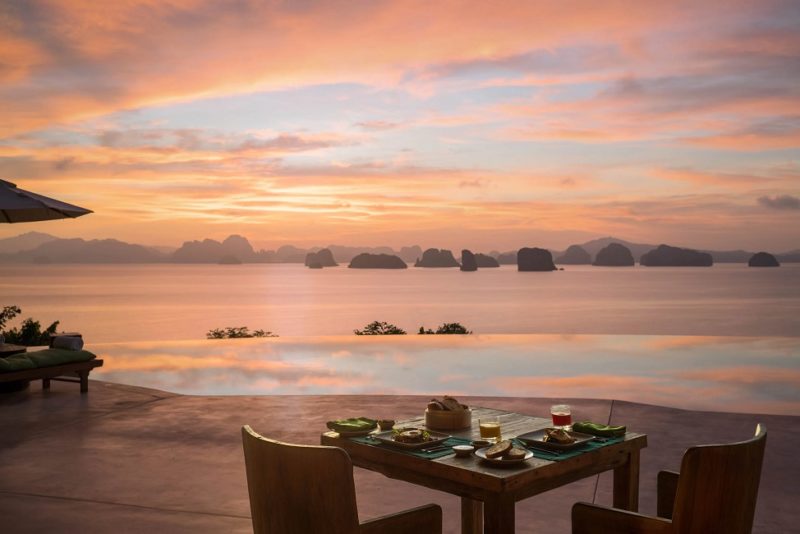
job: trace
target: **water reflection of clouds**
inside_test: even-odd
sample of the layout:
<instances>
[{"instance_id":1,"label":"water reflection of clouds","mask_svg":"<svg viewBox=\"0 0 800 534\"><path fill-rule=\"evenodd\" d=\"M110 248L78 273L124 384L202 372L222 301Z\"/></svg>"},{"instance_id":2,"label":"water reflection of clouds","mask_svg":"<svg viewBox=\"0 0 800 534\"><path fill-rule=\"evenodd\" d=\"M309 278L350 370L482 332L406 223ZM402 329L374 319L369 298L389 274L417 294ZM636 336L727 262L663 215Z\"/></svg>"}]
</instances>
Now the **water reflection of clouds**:
<instances>
[{"instance_id":1,"label":"water reflection of clouds","mask_svg":"<svg viewBox=\"0 0 800 534\"><path fill-rule=\"evenodd\" d=\"M93 347L107 362L96 374L96 378L189 394L444 394L555 397L611 398L693 409L800 414L800 340L793 338L741 338L729 337L545 335L477 336L400 336L292 338L108 344Z\"/></svg>"}]
</instances>

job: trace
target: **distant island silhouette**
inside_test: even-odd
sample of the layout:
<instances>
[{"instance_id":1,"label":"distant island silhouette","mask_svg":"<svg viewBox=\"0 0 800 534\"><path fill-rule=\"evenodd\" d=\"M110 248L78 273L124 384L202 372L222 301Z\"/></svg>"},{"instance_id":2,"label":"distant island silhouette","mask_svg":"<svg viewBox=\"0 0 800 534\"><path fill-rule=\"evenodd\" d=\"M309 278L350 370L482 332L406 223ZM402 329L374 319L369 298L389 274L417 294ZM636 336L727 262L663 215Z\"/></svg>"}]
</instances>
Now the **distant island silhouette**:
<instances>
[{"instance_id":1,"label":"distant island silhouette","mask_svg":"<svg viewBox=\"0 0 800 534\"><path fill-rule=\"evenodd\" d=\"M668 246L662 244L655 249L648 252L641 256L640 261L641 265L653 267L664 266L696 266L707 267L713 265L713 259L710 254L694 250Z\"/></svg>"},{"instance_id":2,"label":"distant island silhouette","mask_svg":"<svg viewBox=\"0 0 800 534\"><path fill-rule=\"evenodd\" d=\"M619 243L610 243L598 252L592 265L597 266L604 266L615 267L632 266L635 264L633 256L630 250L625 246Z\"/></svg>"},{"instance_id":3,"label":"distant island silhouette","mask_svg":"<svg viewBox=\"0 0 800 534\"><path fill-rule=\"evenodd\" d=\"M394 255L384 254L378 254L362 253L352 259L348 267L362 269L407 269L407 264L399 257Z\"/></svg>"},{"instance_id":4,"label":"distant island silhouette","mask_svg":"<svg viewBox=\"0 0 800 534\"><path fill-rule=\"evenodd\" d=\"M473 272L478 270L478 264L475 256L469 249L463 249L461 255L461 263L460 270L467 272Z\"/></svg>"},{"instance_id":5,"label":"distant island silhouette","mask_svg":"<svg viewBox=\"0 0 800 534\"><path fill-rule=\"evenodd\" d=\"M555 263L562 265L588 265L592 263L592 257L584 248L579 245L570 245L562 255L556 258Z\"/></svg>"},{"instance_id":6,"label":"distant island silhouette","mask_svg":"<svg viewBox=\"0 0 800 534\"><path fill-rule=\"evenodd\" d=\"M780 265L777 259L773 255L766 252L758 252L752 256L748 262L748 267L779 267Z\"/></svg>"},{"instance_id":7,"label":"distant island silhouette","mask_svg":"<svg viewBox=\"0 0 800 534\"><path fill-rule=\"evenodd\" d=\"M533 248L523 247L518 251L517 258L518 271L555 271L557 268L553 261L551 252L545 249L534 247Z\"/></svg>"},{"instance_id":8,"label":"distant island silhouette","mask_svg":"<svg viewBox=\"0 0 800 534\"><path fill-rule=\"evenodd\" d=\"M499 268L500 266L498 260L490 255L485 254L481 253L475 253L475 260L478 268Z\"/></svg>"},{"instance_id":9,"label":"distant island silhouette","mask_svg":"<svg viewBox=\"0 0 800 534\"><path fill-rule=\"evenodd\" d=\"M415 267L430 268L440 268L459 267L459 263L455 259L451 251L451 250L430 248L423 253L422 258L417 260L414 265Z\"/></svg>"},{"instance_id":10,"label":"distant island silhouette","mask_svg":"<svg viewBox=\"0 0 800 534\"><path fill-rule=\"evenodd\" d=\"M308 267L317 269L327 267L334 267L339 265L335 260L332 251L328 248L317 251L319 252L307 252L305 260L305 265Z\"/></svg>"},{"instance_id":11,"label":"distant island silhouette","mask_svg":"<svg viewBox=\"0 0 800 534\"><path fill-rule=\"evenodd\" d=\"M274 250L255 250L246 237L234 234L221 241L207 239L184 242L180 247L149 246L112 239L96 239L88 240L77 238L66 239L39 232L29 232L0 240L0 263L43 264L131 264L154 263L236 264L243 263L294 263L305 264L310 254L328 250L335 262L349 263L360 254L386 254L397 257L407 264L414 264L419 260L421 266L458 267L462 266L447 249L428 248L425 252L439 250L438 255L429 262L419 245L406 246L397 251L390 247L360 247L337 245L306 248L284 245ZM611 237L606 237L571 246L564 251L550 251L556 265L605 264L605 252L598 263L597 257L601 250L613 244L626 248L635 262L658 247L654 245L634 243ZM504 265L517 265L518 251L494 251L487 254L473 253L479 269ZM743 250L716 251L708 250L695 250L694 252L711 255L713 263L748 263L756 253ZM778 263L800 262L800 249L772 255ZM671 245L661 245L680 250L693 250ZM326 268L327 259L319 264ZM632 265L626 255L626 265Z\"/></svg>"}]
</instances>

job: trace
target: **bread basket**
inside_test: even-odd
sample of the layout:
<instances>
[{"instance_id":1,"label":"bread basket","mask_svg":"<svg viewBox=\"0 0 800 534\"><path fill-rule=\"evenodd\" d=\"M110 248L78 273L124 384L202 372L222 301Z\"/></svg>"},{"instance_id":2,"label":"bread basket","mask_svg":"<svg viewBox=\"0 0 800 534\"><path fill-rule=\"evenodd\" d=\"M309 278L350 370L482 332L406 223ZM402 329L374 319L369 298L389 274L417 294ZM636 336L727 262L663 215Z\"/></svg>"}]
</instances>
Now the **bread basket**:
<instances>
[{"instance_id":1,"label":"bread basket","mask_svg":"<svg viewBox=\"0 0 800 534\"><path fill-rule=\"evenodd\" d=\"M425 426L430 429L439 430L455 430L469 428L471 427L472 413L471 409L455 411L445 410L434 410L426 409L425 414Z\"/></svg>"}]
</instances>

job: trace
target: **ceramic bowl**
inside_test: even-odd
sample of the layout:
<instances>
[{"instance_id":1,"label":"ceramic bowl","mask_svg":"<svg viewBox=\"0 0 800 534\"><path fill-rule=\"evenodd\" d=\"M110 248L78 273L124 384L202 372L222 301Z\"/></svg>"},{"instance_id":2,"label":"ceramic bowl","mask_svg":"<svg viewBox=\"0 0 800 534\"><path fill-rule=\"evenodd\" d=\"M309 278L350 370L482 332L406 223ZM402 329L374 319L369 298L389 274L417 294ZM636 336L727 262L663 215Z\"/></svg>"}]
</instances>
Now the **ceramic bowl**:
<instances>
[{"instance_id":1,"label":"ceramic bowl","mask_svg":"<svg viewBox=\"0 0 800 534\"><path fill-rule=\"evenodd\" d=\"M472 445L477 449L488 447L494 444L492 441L482 439L472 440Z\"/></svg>"},{"instance_id":2,"label":"ceramic bowl","mask_svg":"<svg viewBox=\"0 0 800 534\"><path fill-rule=\"evenodd\" d=\"M452 447L457 457L467 457L471 455L475 449L472 445L457 445Z\"/></svg>"}]
</instances>

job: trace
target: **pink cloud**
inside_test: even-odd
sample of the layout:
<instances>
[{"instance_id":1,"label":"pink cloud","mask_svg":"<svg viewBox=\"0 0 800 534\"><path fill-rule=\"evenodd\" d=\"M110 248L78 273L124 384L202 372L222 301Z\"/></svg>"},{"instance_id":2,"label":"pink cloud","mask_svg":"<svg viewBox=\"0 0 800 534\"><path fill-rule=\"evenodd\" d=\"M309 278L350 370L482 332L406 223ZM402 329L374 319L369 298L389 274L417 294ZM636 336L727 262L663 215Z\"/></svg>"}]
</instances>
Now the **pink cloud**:
<instances>
[{"instance_id":1,"label":"pink cloud","mask_svg":"<svg viewBox=\"0 0 800 534\"><path fill-rule=\"evenodd\" d=\"M658 30L718 12L719 6L694 5L690 11L678 4L605 3L602 10L590 2L567 5L521 2L465 7L449 0L425 6L425 24L420 24L419 4L409 1L351 5L316 3L299 8L288 4L257 3L239 4L235 8L201 0L174 0L158 3L127 1L104 4L60 0L29 12L27 24L12 10L8 10L5 43L12 51L5 63L9 82L0 93L1 102L11 103L1 131L6 134L118 110L209 95L228 94L260 88L359 80L369 83L398 83L405 72L436 64L459 63L523 54L530 50L556 47L579 40L603 39L626 44ZM59 84L45 83L58 78Z\"/></svg>"}]
</instances>

